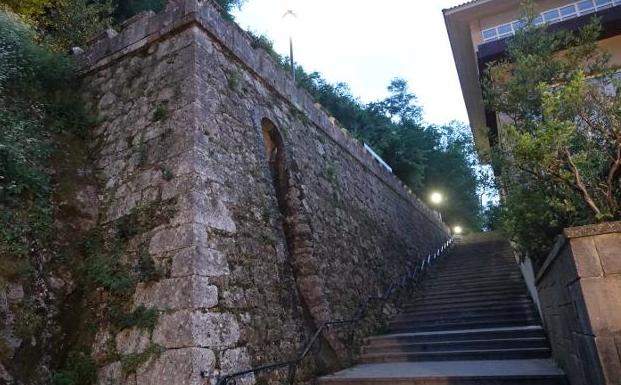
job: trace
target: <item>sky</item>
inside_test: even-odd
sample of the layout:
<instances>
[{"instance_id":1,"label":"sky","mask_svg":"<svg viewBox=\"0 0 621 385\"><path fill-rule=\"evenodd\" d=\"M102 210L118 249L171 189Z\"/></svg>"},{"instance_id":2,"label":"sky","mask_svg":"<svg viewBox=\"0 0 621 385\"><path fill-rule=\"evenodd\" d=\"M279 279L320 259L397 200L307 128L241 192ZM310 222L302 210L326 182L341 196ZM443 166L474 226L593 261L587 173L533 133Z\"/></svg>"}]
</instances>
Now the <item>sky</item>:
<instances>
[{"instance_id":1,"label":"sky","mask_svg":"<svg viewBox=\"0 0 621 385\"><path fill-rule=\"evenodd\" d=\"M234 13L237 22L241 27L268 36L274 43L275 50L284 55L288 55L288 29L282 18L287 9L293 9L297 17L293 26L294 56L296 63L302 65L307 72L318 71L330 82L344 82L349 85L353 95L366 102L382 99L387 95L386 87L393 78L400 77L406 79L423 109L425 120L430 123L441 124L455 120L468 121L441 9L464 3L465 0L248 0L241 9Z\"/></svg>"}]
</instances>

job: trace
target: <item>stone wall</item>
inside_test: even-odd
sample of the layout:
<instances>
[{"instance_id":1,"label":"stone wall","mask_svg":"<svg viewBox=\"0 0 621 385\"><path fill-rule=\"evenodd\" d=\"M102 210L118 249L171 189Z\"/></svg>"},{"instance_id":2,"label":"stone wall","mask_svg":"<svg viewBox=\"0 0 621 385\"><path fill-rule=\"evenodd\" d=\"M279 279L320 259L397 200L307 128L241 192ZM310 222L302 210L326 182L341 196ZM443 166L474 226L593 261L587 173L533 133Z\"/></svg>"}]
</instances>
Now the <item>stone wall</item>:
<instances>
[{"instance_id":1,"label":"stone wall","mask_svg":"<svg viewBox=\"0 0 621 385\"><path fill-rule=\"evenodd\" d=\"M572 385L617 385L621 383L621 222L615 222L567 229L544 264L537 278L537 287L539 292L545 324L549 334L554 357L565 371Z\"/></svg>"},{"instance_id":2,"label":"stone wall","mask_svg":"<svg viewBox=\"0 0 621 385\"><path fill-rule=\"evenodd\" d=\"M93 147L103 191L100 226L110 231L142 212L155 217L130 236L124 261L137 267L145 256L153 259L160 273L158 279L138 283L130 305L135 310L141 305L158 311L158 322L152 331L135 327L119 331L102 324L94 344L102 384L197 384L215 380L218 375L293 357L321 321L352 316L360 301L385 289L407 264L438 248L448 237L448 230L436 214L419 201L402 183L380 165L279 68L264 51L253 49L247 35L206 1L190 0L171 3L162 14L143 13L125 23L121 32L108 31L83 54L85 96L100 118ZM317 359L298 374L306 379L323 365L333 365L347 356L342 333L329 334ZM127 371L127 357L146 358L137 367ZM158 354L147 354L154 345Z\"/></svg>"}]
</instances>

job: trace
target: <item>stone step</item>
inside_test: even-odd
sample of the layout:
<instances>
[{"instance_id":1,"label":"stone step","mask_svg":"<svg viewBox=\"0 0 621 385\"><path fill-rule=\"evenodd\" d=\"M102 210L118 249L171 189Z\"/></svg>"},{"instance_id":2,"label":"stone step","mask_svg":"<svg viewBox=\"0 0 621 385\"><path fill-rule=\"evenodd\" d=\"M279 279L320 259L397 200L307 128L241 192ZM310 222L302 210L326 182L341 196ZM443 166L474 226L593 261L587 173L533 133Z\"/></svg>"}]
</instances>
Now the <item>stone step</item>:
<instances>
[{"instance_id":1,"label":"stone step","mask_svg":"<svg viewBox=\"0 0 621 385\"><path fill-rule=\"evenodd\" d=\"M369 344L406 343L444 341L450 341L492 339L521 338L526 338L545 337L545 333L543 329L540 325L528 326L478 329L433 331L429 332L415 332L387 334L379 336L368 337L365 341Z\"/></svg>"},{"instance_id":2,"label":"stone step","mask_svg":"<svg viewBox=\"0 0 621 385\"><path fill-rule=\"evenodd\" d=\"M429 283L448 284L467 284L486 283L490 281L495 281L508 280L513 281L521 279L520 272L511 271L509 272L503 272L495 274L472 272L472 273L456 275L444 275L434 278L428 275L425 279L425 284Z\"/></svg>"},{"instance_id":3,"label":"stone step","mask_svg":"<svg viewBox=\"0 0 621 385\"><path fill-rule=\"evenodd\" d=\"M523 291L529 289L523 284L504 284L506 285L490 286L484 286L468 288L462 288L460 291L460 288L456 286L450 289L434 288L426 290L421 290L419 294L421 298L438 295L470 294L482 294L502 292L509 291Z\"/></svg>"},{"instance_id":4,"label":"stone step","mask_svg":"<svg viewBox=\"0 0 621 385\"><path fill-rule=\"evenodd\" d=\"M515 274L515 276L507 278L508 277L496 278L487 280L469 281L456 280L455 281L430 280L421 285L421 289L427 289L444 288L442 289L462 288L466 289L493 286L501 286L506 284L513 285L524 285L523 279L519 274Z\"/></svg>"},{"instance_id":5,"label":"stone step","mask_svg":"<svg viewBox=\"0 0 621 385\"><path fill-rule=\"evenodd\" d=\"M381 343L369 344L363 348L363 354L369 354L399 352L419 352L436 351L459 350L485 349L528 348L547 348L547 339L544 337L528 337L526 338L483 339L465 340L460 341L456 340L425 342L413 342L407 343L401 342Z\"/></svg>"},{"instance_id":6,"label":"stone step","mask_svg":"<svg viewBox=\"0 0 621 385\"><path fill-rule=\"evenodd\" d=\"M520 272L516 272L497 276L490 276L476 277L476 279L471 276L455 278L440 277L433 279L428 276L420 287L448 286L473 286L490 284L490 285L508 282L516 283L519 282L524 282Z\"/></svg>"},{"instance_id":7,"label":"stone step","mask_svg":"<svg viewBox=\"0 0 621 385\"><path fill-rule=\"evenodd\" d=\"M442 311L448 309L461 309L466 308L488 306L492 307L500 305L517 305L532 304L531 296L525 295L520 297L509 300L505 298L497 299L493 298L479 299L468 301L463 300L458 302L453 301L435 302L437 303L429 302L416 302L407 304L401 307L402 311L406 312L425 311Z\"/></svg>"},{"instance_id":8,"label":"stone step","mask_svg":"<svg viewBox=\"0 0 621 385\"><path fill-rule=\"evenodd\" d=\"M441 316L436 315L426 316L414 315L405 313L396 315L390 323L409 322L434 323L451 322L459 320L474 320L493 319L509 317L522 317L537 318L538 314L534 308L526 310L522 309L512 310L493 311L463 312L459 312L447 313Z\"/></svg>"},{"instance_id":9,"label":"stone step","mask_svg":"<svg viewBox=\"0 0 621 385\"><path fill-rule=\"evenodd\" d=\"M429 310L422 311L420 310L416 310L398 313L396 317L401 317L399 316L427 319L427 318L450 317L457 315L470 315L484 313L496 314L496 313L505 311L509 312L513 311L518 312L526 312L535 311L534 305L529 301L525 301L524 303L512 304L513 303L507 304L503 303L495 306L475 306L455 308L456 307L450 307L445 309Z\"/></svg>"},{"instance_id":10,"label":"stone step","mask_svg":"<svg viewBox=\"0 0 621 385\"><path fill-rule=\"evenodd\" d=\"M506 318L500 318L492 320L488 320L460 321L448 323L415 323L393 323L389 324L388 330L393 333L404 332L425 331L456 330L471 329L492 328L516 326L523 326L536 325L539 321L539 319L535 317L529 318L526 317L522 318L508 317Z\"/></svg>"},{"instance_id":11,"label":"stone step","mask_svg":"<svg viewBox=\"0 0 621 385\"><path fill-rule=\"evenodd\" d=\"M417 361L440 361L463 360L471 360L492 359L496 360L509 359L523 359L546 358L550 357L550 350L547 346L543 348L486 349L458 350L451 350L431 352L402 352L369 354L364 354L360 356L360 362L365 363L392 362Z\"/></svg>"},{"instance_id":12,"label":"stone step","mask_svg":"<svg viewBox=\"0 0 621 385\"><path fill-rule=\"evenodd\" d=\"M482 279L496 277L501 277L517 273L519 274L519 270L517 266L513 267L507 268L483 270L479 269L469 269L461 271L451 271L439 270L435 272L436 276L441 275L443 279L462 279L465 281L471 281L475 279Z\"/></svg>"},{"instance_id":13,"label":"stone step","mask_svg":"<svg viewBox=\"0 0 621 385\"><path fill-rule=\"evenodd\" d=\"M530 299L527 289L518 292L504 293L497 293L486 295L470 295L440 296L415 298L414 301L404 306L404 308L423 304L430 305L451 304L472 303L490 301L498 301L508 303L525 299Z\"/></svg>"},{"instance_id":14,"label":"stone step","mask_svg":"<svg viewBox=\"0 0 621 385\"><path fill-rule=\"evenodd\" d=\"M319 385L450 385L565 385L563 373L551 359L529 359L527 360L493 360L471 361L438 361L365 364L356 366L331 375L320 378Z\"/></svg>"},{"instance_id":15,"label":"stone step","mask_svg":"<svg viewBox=\"0 0 621 385\"><path fill-rule=\"evenodd\" d=\"M427 319L411 318L393 319L388 324L390 328L413 327L432 327L446 325L466 324L477 323L483 323L487 322L493 324L498 322L515 321L523 321L527 322L540 320L538 316L534 311L530 313L517 314L513 313L504 313L500 316L486 314L463 317L447 318L439 318Z\"/></svg>"}]
</instances>

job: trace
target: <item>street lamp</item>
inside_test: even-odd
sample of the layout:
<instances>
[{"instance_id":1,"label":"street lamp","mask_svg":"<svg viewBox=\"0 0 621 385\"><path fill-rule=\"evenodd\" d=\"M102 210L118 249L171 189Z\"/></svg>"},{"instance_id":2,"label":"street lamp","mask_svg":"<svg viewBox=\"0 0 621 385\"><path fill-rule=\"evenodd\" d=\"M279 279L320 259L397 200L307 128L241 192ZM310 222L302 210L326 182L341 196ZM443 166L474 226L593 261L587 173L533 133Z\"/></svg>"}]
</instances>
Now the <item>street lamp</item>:
<instances>
[{"instance_id":1,"label":"street lamp","mask_svg":"<svg viewBox=\"0 0 621 385\"><path fill-rule=\"evenodd\" d=\"M296 79L294 63L293 46L293 32L295 21L297 17L293 10L289 7L282 17L286 28L289 35L290 63L291 68L291 72L294 83Z\"/></svg>"},{"instance_id":2,"label":"street lamp","mask_svg":"<svg viewBox=\"0 0 621 385\"><path fill-rule=\"evenodd\" d=\"M439 192L432 192L429 197L430 200L432 204L437 205L441 204L442 203L444 199L443 195Z\"/></svg>"},{"instance_id":3,"label":"street lamp","mask_svg":"<svg viewBox=\"0 0 621 385\"><path fill-rule=\"evenodd\" d=\"M463 228L460 226L455 226L453 229L453 233L457 235L459 235L463 233Z\"/></svg>"}]
</instances>

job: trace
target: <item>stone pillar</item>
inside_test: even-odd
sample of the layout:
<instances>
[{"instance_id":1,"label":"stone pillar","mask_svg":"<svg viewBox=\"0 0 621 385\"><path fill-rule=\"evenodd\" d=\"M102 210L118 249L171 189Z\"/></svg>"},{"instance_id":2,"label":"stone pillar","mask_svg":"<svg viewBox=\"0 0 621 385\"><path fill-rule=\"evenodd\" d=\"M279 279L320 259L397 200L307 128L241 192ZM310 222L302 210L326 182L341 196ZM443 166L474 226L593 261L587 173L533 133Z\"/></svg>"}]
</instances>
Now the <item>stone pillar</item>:
<instances>
[{"instance_id":1,"label":"stone pillar","mask_svg":"<svg viewBox=\"0 0 621 385\"><path fill-rule=\"evenodd\" d=\"M540 296L544 320L551 342L554 357L566 372L572 385L617 385L621 383L621 221L566 229L541 269L537 278L537 286Z\"/></svg>"}]
</instances>

